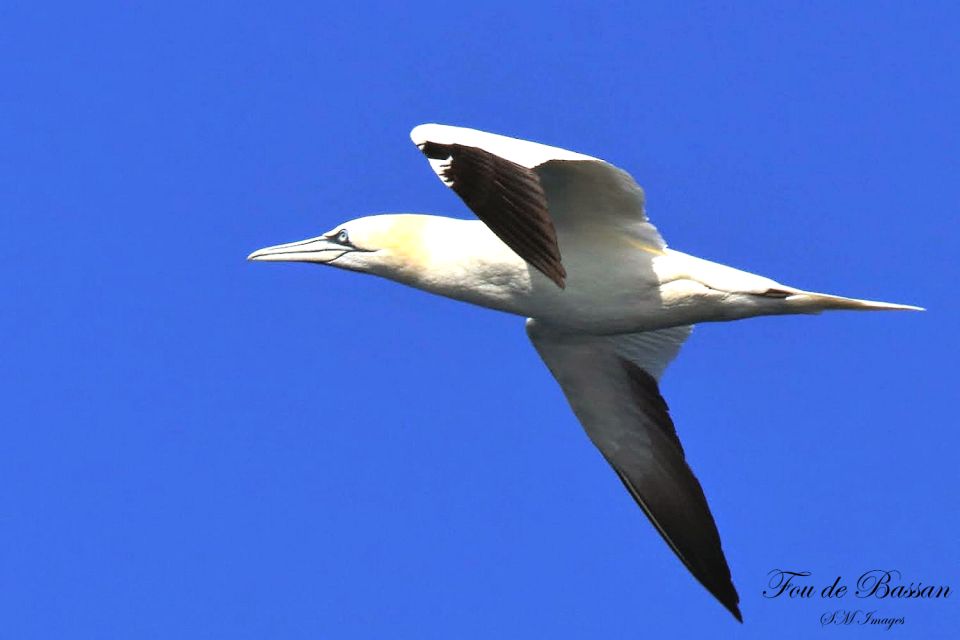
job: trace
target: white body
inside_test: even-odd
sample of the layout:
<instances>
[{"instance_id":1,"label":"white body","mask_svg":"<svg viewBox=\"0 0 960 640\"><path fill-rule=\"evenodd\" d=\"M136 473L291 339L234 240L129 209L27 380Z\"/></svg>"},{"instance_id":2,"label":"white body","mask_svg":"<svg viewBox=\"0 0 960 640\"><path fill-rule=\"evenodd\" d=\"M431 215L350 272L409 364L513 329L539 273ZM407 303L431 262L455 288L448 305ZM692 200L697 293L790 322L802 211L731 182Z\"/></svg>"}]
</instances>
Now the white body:
<instances>
[{"instance_id":1,"label":"white body","mask_svg":"<svg viewBox=\"0 0 960 640\"><path fill-rule=\"evenodd\" d=\"M480 221L422 216L423 248L417 261L400 273L394 272L388 277L437 294L588 333L627 333L707 321L726 320L767 313L791 313L780 298L743 299L736 307L729 305L732 292L762 293L770 289L797 291L769 279L668 249L643 251L628 243L607 243L608 253L602 256L576 249L576 239L560 235L560 247L569 276L562 290L514 253Z\"/></svg>"}]
</instances>

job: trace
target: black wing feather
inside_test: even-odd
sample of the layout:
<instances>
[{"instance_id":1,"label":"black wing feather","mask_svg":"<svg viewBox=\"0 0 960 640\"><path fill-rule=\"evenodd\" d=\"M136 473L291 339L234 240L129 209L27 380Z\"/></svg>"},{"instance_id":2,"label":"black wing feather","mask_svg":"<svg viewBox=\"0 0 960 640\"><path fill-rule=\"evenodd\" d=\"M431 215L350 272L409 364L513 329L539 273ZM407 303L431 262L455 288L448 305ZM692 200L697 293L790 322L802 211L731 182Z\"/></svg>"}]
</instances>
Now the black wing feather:
<instances>
[{"instance_id":1,"label":"black wing feather","mask_svg":"<svg viewBox=\"0 0 960 640\"><path fill-rule=\"evenodd\" d=\"M659 391L656 380L642 368L628 360L622 359L622 364L628 375L638 411L653 428L646 429L653 454L646 465L631 466L605 455L622 482L669 546L698 581L709 591L742 623L742 616L738 607L739 599L722 548L719 533L701 486L687 463L666 403Z\"/></svg>"},{"instance_id":2,"label":"black wing feather","mask_svg":"<svg viewBox=\"0 0 960 640\"><path fill-rule=\"evenodd\" d=\"M565 287L566 273L562 263L555 229L549 214L546 196L535 171L479 148L455 144L443 144L426 141L419 148L429 158L449 161L442 168L441 177L461 198L480 220L484 222L501 240L529 264L537 269L561 288Z\"/></svg>"}]
</instances>

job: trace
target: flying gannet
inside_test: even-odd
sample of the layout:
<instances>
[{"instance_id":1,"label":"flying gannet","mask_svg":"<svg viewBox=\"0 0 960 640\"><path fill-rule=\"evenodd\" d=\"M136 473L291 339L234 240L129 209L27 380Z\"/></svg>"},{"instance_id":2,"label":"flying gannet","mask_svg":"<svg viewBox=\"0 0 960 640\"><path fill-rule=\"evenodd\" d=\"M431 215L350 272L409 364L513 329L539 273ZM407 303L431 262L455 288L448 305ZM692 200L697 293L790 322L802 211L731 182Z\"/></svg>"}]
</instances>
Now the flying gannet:
<instances>
[{"instance_id":1,"label":"flying gannet","mask_svg":"<svg viewBox=\"0 0 960 640\"><path fill-rule=\"evenodd\" d=\"M740 621L739 601L706 498L689 465L657 382L696 323L781 314L813 314L828 310L921 310L913 306L861 300L804 291L767 278L671 250L646 217L644 192L628 173L598 158L531 142L460 127L426 124L414 128L410 135L441 180L456 192L480 220L465 220L418 214L377 215L350 220L320 237L259 249L248 260L317 263L380 276L433 293L526 317L527 335L561 387L581 425L664 540L695 578Z\"/></svg>"}]
</instances>

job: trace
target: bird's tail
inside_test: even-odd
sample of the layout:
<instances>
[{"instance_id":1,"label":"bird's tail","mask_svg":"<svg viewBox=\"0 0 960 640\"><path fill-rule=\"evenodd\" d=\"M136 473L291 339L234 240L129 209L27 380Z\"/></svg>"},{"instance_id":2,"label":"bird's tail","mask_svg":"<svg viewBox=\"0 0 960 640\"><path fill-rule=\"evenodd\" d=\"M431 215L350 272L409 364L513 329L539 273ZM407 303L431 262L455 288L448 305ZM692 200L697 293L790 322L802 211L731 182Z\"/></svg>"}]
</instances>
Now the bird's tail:
<instances>
[{"instance_id":1,"label":"bird's tail","mask_svg":"<svg viewBox=\"0 0 960 640\"><path fill-rule=\"evenodd\" d=\"M786 301L813 313L826 310L846 310L869 311L894 310L901 311L925 311L923 307L909 305L858 299L805 291L800 291L787 297Z\"/></svg>"}]
</instances>

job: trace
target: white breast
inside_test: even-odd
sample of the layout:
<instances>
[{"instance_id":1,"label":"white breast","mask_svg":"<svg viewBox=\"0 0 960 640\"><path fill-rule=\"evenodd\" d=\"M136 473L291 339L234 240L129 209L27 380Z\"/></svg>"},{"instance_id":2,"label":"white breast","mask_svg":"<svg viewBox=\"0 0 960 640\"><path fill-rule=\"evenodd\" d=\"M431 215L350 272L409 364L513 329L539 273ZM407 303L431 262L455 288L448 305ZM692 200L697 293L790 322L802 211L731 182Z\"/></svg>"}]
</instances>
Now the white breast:
<instances>
[{"instance_id":1,"label":"white breast","mask_svg":"<svg viewBox=\"0 0 960 640\"><path fill-rule=\"evenodd\" d=\"M632 330L649 323L660 307L659 287L660 282L652 261L658 257L626 243L610 245L607 250L627 253L611 261L611 256L596 253L597 242L586 242L587 251L568 250L563 257L568 274L566 289L561 289L514 253L481 222L438 218L434 219L424 233L424 243L429 248L422 268L410 285L444 296L584 331L608 333ZM569 240L561 245L573 249Z\"/></svg>"}]
</instances>

